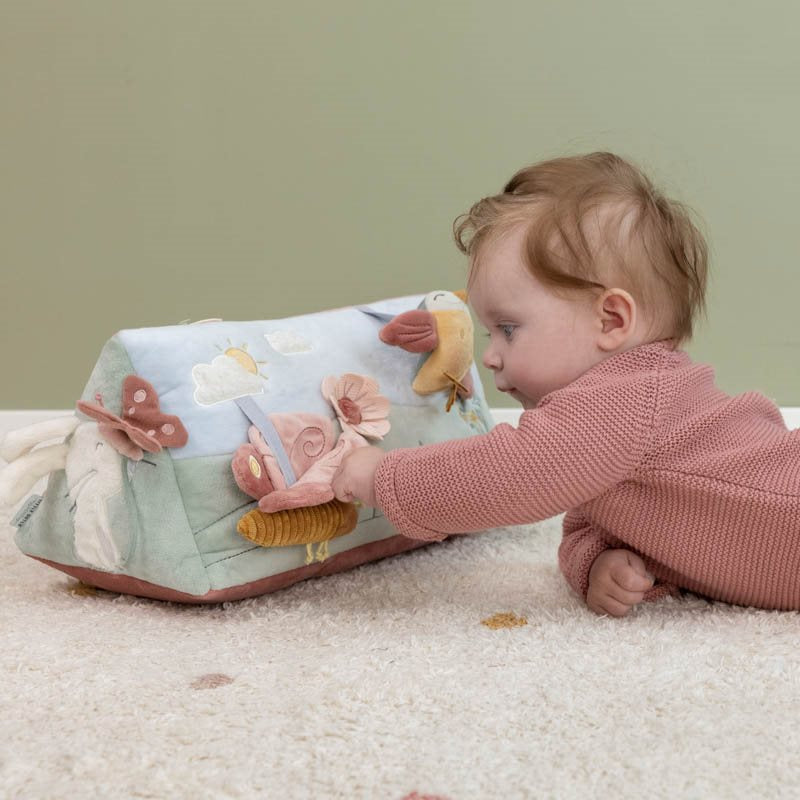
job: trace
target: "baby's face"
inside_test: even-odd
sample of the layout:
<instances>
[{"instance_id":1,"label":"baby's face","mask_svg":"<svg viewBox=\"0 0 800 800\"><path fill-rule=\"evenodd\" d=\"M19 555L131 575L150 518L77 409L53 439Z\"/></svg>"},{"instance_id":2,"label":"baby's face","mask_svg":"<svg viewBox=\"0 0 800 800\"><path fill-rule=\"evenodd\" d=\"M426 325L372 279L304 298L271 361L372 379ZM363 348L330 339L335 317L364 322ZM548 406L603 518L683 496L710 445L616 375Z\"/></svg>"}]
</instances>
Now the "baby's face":
<instances>
[{"instance_id":1,"label":"baby's face","mask_svg":"<svg viewBox=\"0 0 800 800\"><path fill-rule=\"evenodd\" d=\"M569 384L604 358L605 354L596 346L596 334L602 327L588 303L558 297L536 280L523 264L524 228L518 227L490 245L481 253L480 265L469 290L469 302L488 333L488 343L483 356L483 364L493 372L497 388L513 397L526 409L534 408L545 395Z\"/></svg>"}]
</instances>

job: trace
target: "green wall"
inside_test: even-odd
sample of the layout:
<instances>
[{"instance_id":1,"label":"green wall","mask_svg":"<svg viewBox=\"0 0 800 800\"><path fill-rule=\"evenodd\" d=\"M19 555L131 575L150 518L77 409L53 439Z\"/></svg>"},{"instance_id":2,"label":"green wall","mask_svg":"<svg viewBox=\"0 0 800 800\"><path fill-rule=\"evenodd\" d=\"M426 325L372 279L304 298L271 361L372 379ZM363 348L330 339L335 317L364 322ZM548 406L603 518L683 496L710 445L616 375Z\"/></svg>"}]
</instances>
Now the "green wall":
<instances>
[{"instance_id":1,"label":"green wall","mask_svg":"<svg viewBox=\"0 0 800 800\"><path fill-rule=\"evenodd\" d=\"M183 320L272 318L464 284L464 259L452 243L451 221L482 195L495 193L519 166L553 155L609 149L637 160L662 187L700 212L713 254L708 319L688 349L695 358L715 364L721 388L733 393L757 388L782 405L800 405L800 331L796 326L800 265L799 6L786 2L445 2L176 0L1 0L0 7L0 284L3 367L0 408L66 408L74 406L104 341L120 328L173 324ZM490 405L507 405L484 370Z\"/></svg>"}]
</instances>

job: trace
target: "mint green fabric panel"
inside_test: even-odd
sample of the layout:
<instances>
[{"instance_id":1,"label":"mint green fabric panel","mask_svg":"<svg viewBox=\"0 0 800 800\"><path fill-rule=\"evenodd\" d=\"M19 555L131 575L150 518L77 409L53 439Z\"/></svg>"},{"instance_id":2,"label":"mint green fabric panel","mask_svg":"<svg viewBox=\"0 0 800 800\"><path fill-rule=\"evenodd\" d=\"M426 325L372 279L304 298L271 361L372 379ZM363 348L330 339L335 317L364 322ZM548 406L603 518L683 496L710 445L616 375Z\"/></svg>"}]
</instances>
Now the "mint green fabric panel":
<instances>
[{"instance_id":1,"label":"mint green fabric panel","mask_svg":"<svg viewBox=\"0 0 800 800\"><path fill-rule=\"evenodd\" d=\"M136 467L131 480L124 473L122 481L122 493L108 498L106 512L113 538L122 556L122 561L116 572L180 591L198 595L205 594L209 588L208 578L183 510L180 494L174 479L169 455L163 451L159 454L148 454L146 458L154 464L140 462ZM98 569L97 565L85 563L76 553L74 528L66 472L62 469L51 476L42 502L16 533L16 543L24 553L67 565ZM127 471L127 462L120 461L120 469Z\"/></svg>"},{"instance_id":2,"label":"mint green fabric panel","mask_svg":"<svg viewBox=\"0 0 800 800\"><path fill-rule=\"evenodd\" d=\"M172 461L177 483L181 493L190 527L195 534L234 512L238 512L236 519L257 505L256 501L241 491L235 481L231 467L233 453L217 456L204 456ZM231 527L235 530L235 521Z\"/></svg>"},{"instance_id":3,"label":"mint green fabric panel","mask_svg":"<svg viewBox=\"0 0 800 800\"><path fill-rule=\"evenodd\" d=\"M280 559L276 560L269 550L257 546L240 535L236 529L239 518L257 506L256 501L243 493L236 484L230 466L233 454L228 455L175 460L173 466L197 549L205 566L214 565L214 569L207 572L212 589L222 589L258 579L282 571Z\"/></svg>"},{"instance_id":4,"label":"mint green fabric panel","mask_svg":"<svg viewBox=\"0 0 800 800\"><path fill-rule=\"evenodd\" d=\"M249 506L218 519L206 527L194 533L197 546L207 570L212 589L221 589L270 576L305 565L306 545L279 547L262 547L254 544L235 531L238 520L248 511L257 507L254 501ZM354 532L335 540L329 544L331 554L393 534L393 530L383 516L373 509L361 508L359 512L359 522ZM361 529L361 520L368 521L378 516L383 522L382 529L372 528L373 538L365 537ZM198 462L205 459L193 459Z\"/></svg>"},{"instance_id":5,"label":"mint green fabric panel","mask_svg":"<svg viewBox=\"0 0 800 800\"><path fill-rule=\"evenodd\" d=\"M196 545L205 565L212 563L222 563L229 559L237 557L258 546L239 534L236 528L239 520L245 513L257 507L255 501L241 509L234 511L217 519L194 534Z\"/></svg>"},{"instance_id":6,"label":"mint green fabric panel","mask_svg":"<svg viewBox=\"0 0 800 800\"><path fill-rule=\"evenodd\" d=\"M103 514L121 558L117 572L162 586L197 595L205 594L209 588L209 582L185 513L180 491L176 482L168 449L156 454L146 452L143 460L137 463L119 456L120 492L105 498L104 508L96 513ZM103 569L81 559L75 551L74 504L65 470L60 470L51 476L43 501L17 533L17 544L23 552L67 565ZM116 335L105 344L81 398L94 402L96 392L101 392L105 406L115 413L120 411L122 382L132 371L131 361ZM83 427L96 425L80 415ZM75 483L84 475L74 475L71 480ZM69 445L74 438L74 434L66 440Z\"/></svg>"},{"instance_id":7,"label":"mint green fabric panel","mask_svg":"<svg viewBox=\"0 0 800 800\"><path fill-rule=\"evenodd\" d=\"M261 547L245 539L235 532L232 534L242 542L236 550L225 551L219 543L228 541L231 534L231 525L224 520L205 530L201 535L206 569L211 587L215 589L223 589L278 574L305 565L306 545L279 547Z\"/></svg>"},{"instance_id":8,"label":"mint green fabric panel","mask_svg":"<svg viewBox=\"0 0 800 800\"><path fill-rule=\"evenodd\" d=\"M248 498L237 487L230 469L231 455L177 460L173 464L199 551L205 564L212 589L222 589L305 566L308 551L305 545L266 548L254 545L236 533L236 525L241 516L257 506L255 501L241 505ZM486 432L490 426L484 403L480 400L455 403L450 412L426 406L393 406L390 413L391 430L379 445L386 450L434 443ZM330 556L373 541L396 535L396 531L379 511L362 507L356 529L351 534L329 541Z\"/></svg>"},{"instance_id":9,"label":"mint green fabric panel","mask_svg":"<svg viewBox=\"0 0 800 800\"><path fill-rule=\"evenodd\" d=\"M65 472L61 470L51 474L41 503L23 525L17 529L15 540L20 550L26 554L73 566L86 566L75 556L72 519L69 512L68 491Z\"/></svg>"},{"instance_id":10,"label":"mint green fabric panel","mask_svg":"<svg viewBox=\"0 0 800 800\"><path fill-rule=\"evenodd\" d=\"M205 594L210 588L204 565L188 522L183 501L173 468L174 463L167 449L157 454L146 453L147 464L144 460L137 464L130 483L141 528L147 534L141 538L125 568L126 573L158 585L197 595Z\"/></svg>"},{"instance_id":11,"label":"mint green fabric panel","mask_svg":"<svg viewBox=\"0 0 800 800\"><path fill-rule=\"evenodd\" d=\"M219 553L215 556L211 549L212 543L226 538L225 522L220 522L202 533L205 538L204 550L208 575L213 589L221 589L279 574L287 571L306 566L307 548L305 544L280 547L261 547L244 540L246 547L238 553ZM373 509L361 508L356 529L351 533L328 542L329 557L356 547L398 534L383 515ZM319 545L315 543L311 545L313 555L317 553Z\"/></svg>"},{"instance_id":12,"label":"mint green fabric panel","mask_svg":"<svg viewBox=\"0 0 800 800\"><path fill-rule=\"evenodd\" d=\"M269 548L257 546L240 535L236 528L239 519L249 511L257 507L257 503L243 494L235 483L230 467L231 455L220 457L203 457L173 461L173 466L194 535L197 548L207 571L211 589L223 589L274 575L305 565L306 545ZM329 543L330 554L395 534L384 517L378 516L382 523L363 530L360 523L354 532ZM359 520L373 520L377 513L372 509L361 508Z\"/></svg>"},{"instance_id":13,"label":"mint green fabric panel","mask_svg":"<svg viewBox=\"0 0 800 800\"><path fill-rule=\"evenodd\" d=\"M143 460L137 463L122 459L125 508L110 503L109 513L115 515L113 523L122 525L126 514L136 529L135 542L120 572L152 583L192 594L205 594L210 586L188 524L168 449L157 453L145 453ZM103 405L114 413L121 414L122 385L127 376L135 373L131 360L118 334L107 341L88 380L81 399L94 402L97 391L102 395ZM127 468L133 466L132 476Z\"/></svg>"},{"instance_id":14,"label":"mint green fabric panel","mask_svg":"<svg viewBox=\"0 0 800 800\"><path fill-rule=\"evenodd\" d=\"M96 363L80 398L75 398L75 404L79 400L95 403L95 394L99 392L102 396L103 405L112 412L119 415L121 411L122 391L122 385L126 376L134 372L132 363L122 342L116 333L103 347ZM87 419L82 414L81 419Z\"/></svg>"},{"instance_id":15,"label":"mint green fabric panel","mask_svg":"<svg viewBox=\"0 0 800 800\"><path fill-rule=\"evenodd\" d=\"M78 554L76 548L73 513L75 500L71 497L66 471L60 470L51 475L42 502L33 513L28 521L18 529L16 542L23 552L66 565L100 569L96 564L87 564ZM118 572L127 573L129 563L141 539L141 534L133 495L125 477L121 476L121 492L108 497L103 512L108 521L111 537L121 558ZM120 472L125 468L121 459L119 465Z\"/></svg>"},{"instance_id":16,"label":"mint green fabric panel","mask_svg":"<svg viewBox=\"0 0 800 800\"><path fill-rule=\"evenodd\" d=\"M67 565L86 567L86 563L79 558L75 552L74 533L71 508L74 501L70 499L66 473L63 469L51 474L41 504L26 523L17 531L16 542L20 549L27 554ZM95 392L100 392L107 407L116 413L120 410L121 395L120 388L125 376L131 372L131 363L126 351L118 337L114 336L106 342L94 367L86 387L80 399L95 402ZM116 528L115 533L116 540L122 544L124 552L129 553L140 532L134 527L136 512L132 496L129 491L110 503L107 511ZM128 482L123 474L121 483L124 487ZM120 458L120 471L124 461Z\"/></svg>"},{"instance_id":17,"label":"mint green fabric panel","mask_svg":"<svg viewBox=\"0 0 800 800\"><path fill-rule=\"evenodd\" d=\"M391 428L379 445L382 449L387 450L431 444L486 433L491 427L488 411L481 401L468 400L463 403L456 402L447 414L442 409L426 406L392 406L389 417Z\"/></svg>"}]
</instances>

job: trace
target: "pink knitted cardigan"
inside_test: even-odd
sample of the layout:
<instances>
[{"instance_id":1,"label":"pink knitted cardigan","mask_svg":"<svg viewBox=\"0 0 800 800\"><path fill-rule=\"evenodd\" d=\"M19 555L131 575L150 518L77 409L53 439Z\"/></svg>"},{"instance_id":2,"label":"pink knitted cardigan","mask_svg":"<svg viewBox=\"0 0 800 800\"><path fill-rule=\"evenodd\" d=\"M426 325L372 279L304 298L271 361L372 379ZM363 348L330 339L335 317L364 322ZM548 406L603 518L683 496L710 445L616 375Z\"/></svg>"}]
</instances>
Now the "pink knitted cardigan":
<instances>
[{"instance_id":1,"label":"pink knitted cardigan","mask_svg":"<svg viewBox=\"0 0 800 800\"><path fill-rule=\"evenodd\" d=\"M777 406L761 393L749 392L731 397L715 387L712 367L694 363L668 339L640 346L604 360L564 388L547 394L535 409L523 411L517 428L501 423L488 433L465 439L387 452L375 475L375 491L380 508L400 533L411 538L439 540L450 534L539 521L566 511L558 562L570 586L585 598L592 561L606 548L623 547L639 553L658 581L645 599L653 599L679 587L725 602L775 609L800 609L800 430L788 431Z\"/></svg>"}]
</instances>

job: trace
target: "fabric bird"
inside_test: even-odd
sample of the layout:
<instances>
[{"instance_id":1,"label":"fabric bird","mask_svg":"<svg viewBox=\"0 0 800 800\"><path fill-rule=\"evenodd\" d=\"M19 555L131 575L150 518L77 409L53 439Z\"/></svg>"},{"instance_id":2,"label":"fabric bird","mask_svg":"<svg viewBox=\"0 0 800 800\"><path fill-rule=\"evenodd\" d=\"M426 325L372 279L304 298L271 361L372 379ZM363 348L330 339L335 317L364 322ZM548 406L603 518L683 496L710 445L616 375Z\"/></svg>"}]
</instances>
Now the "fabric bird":
<instances>
[{"instance_id":1,"label":"fabric bird","mask_svg":"<svg viewBox=\"0 0 800 800\"><path fill-rule=\"evenodd\" d=\"M450 411L457 395L470 398L473 393L473 383L470 373L473 357L473 323L465 302L466 292L433 291L425 296L422 308L399 314L380 330L379 337L386 344L399 346L410 352L429 354L422 364L412 384L413 390L419 394L426 395L450 389L445 411Z\"/></svg>"}]
</instances>

